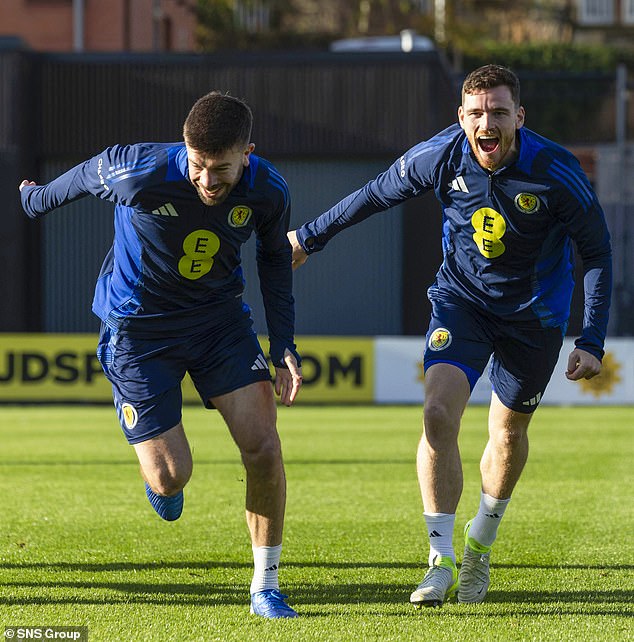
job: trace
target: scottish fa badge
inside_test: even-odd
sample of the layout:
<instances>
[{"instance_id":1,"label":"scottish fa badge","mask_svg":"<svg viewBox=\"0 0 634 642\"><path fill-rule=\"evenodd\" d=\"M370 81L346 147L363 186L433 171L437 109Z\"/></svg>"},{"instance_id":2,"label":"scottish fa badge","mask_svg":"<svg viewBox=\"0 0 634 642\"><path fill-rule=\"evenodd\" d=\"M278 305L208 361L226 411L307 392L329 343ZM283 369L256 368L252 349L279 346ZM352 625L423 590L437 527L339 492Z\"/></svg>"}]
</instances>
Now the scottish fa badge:
<instances>
[{"instance_id":1,"label":"scottish fa badge","mask_svg":"<svg viewBox=\"0 0 634 642\"><path fill-rule=\"evenodd\" d=\"M244 227L248 222L251 216L252 212L251 208L247 206L239 205L231 209L228 216L228 222L231 227L236 228Z\"/></svg>"},{"instance_id":2,"label":"scottish fa badge","mask_svg":"<svg viewBox=\"0 0 634 642\"><path fill-rule=\"evenodd\" d=\"M452 340L452 336L449 330L445 328L436 328L432 333L429 339L428 343L430 350L435 351L440 351L446 348L450 345Z\"/></svg>"},{"instance_id":3,"label":"scottish fa badge","mask_svg":"<svg viewBox=\"0 0 634 642\"><path fill-rule=\"evenodd\" d=\"M541 203L538 197L530 193L518 193L514 200L515 205L518 210L523 213L528 214L536 213L540 208Z\"/></svg>"},{"instance_id":4,"label":"scottish fa badge","mask_svg":"<svg viewBox=\"0 0 634 642\"><path fill-rule=\"evenodd\" d=\"M138 420L138 415L137 411L134 406L128 403L123 403L121 407L121 411L124 421L125 425L128 430L132 430L136 427Z\"/></svg>"}]
</instances>

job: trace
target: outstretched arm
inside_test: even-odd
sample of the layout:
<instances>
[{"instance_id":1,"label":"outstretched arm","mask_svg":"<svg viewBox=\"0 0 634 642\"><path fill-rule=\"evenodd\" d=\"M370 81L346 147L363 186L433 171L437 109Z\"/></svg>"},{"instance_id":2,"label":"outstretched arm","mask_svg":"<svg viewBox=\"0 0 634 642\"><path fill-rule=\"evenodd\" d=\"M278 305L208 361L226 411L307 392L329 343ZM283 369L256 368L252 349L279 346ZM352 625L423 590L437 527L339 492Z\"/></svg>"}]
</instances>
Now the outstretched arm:
<instances>
[{"instance_id":1,"label":"outstretched arm","mask_svg":"<svg viewBox=\"0 0 634 642\"><path fill-rule=\"evenodd\" d=\"M360 188L342 199L321 215L303 225L289 234L289 240L293 248L293 267L297 268L304 263L308 255L322 250L335 235L377 213L382 212L413 197L424 193L433 188L434 155L421 153L427 148L424 142L411 149L398 159L386 170Z\"/></svg>"},{"instance_id":2,"label":"outstretched arm","mask_svg":"<svg viewBox=\"0 0 634 642\"><path fill-rule=\"evenodd\" d=\"M44 185L38 185L35 181L23 180L19 185L21 200L24 210L29 217L35 219L45 215L53 210L66 204L77 200L95 191L92 184L95 182L88 170L91 161L86 161L76 166Z\"/></svg>"}]
</instances>

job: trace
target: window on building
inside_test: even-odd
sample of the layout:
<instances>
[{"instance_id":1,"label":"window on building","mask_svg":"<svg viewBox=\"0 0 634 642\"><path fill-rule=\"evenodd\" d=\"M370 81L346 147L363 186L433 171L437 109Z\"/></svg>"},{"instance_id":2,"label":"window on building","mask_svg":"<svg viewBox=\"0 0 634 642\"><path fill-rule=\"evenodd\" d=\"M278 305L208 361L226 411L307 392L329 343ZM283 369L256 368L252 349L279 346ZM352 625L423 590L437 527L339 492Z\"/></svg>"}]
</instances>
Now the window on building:
<instances>
[{"instance_id":1,"label":"window on building","mask_svg":"<svg viewBox=\"0 0 634 642\"><path fill-rule=\"evenodd\" d=\"M433 13L434 7L434 0L411 0L411 4L413 8L422 14L429 14Z\"/></svg>"},{"instance_id":2,"label":"window on building","mask_svg":"<svg viewBox=\"0 0 634 642\"><path fill-rule=\"evenodd\" d=\"M270 26L271 13L269 5L265 0L257 0L253 1L237 0L234 4L234 15L236 22L240 27L250 33L260 33L268 31Z\"/></svg>"},{"instance_id":3,"label":"window on building","mask_svg":"<svg viewBox=\"0 0 634 642\"><path fill-rule=\"evenodd\" d=\"M634 25L634 0L622 0L622 22L627 25Z\"/></svg>"},{"instance_id":4,"label":"window on building","mask_svg":"<svg viewBox=\"0 0 634 642\"><path fill-rule=\"evenodd\" d=\"M578 6L578 22L582 25L600 25L613 24L615 19L614 10L614 0L577 0Z\"/></svg>"}]
</instances>

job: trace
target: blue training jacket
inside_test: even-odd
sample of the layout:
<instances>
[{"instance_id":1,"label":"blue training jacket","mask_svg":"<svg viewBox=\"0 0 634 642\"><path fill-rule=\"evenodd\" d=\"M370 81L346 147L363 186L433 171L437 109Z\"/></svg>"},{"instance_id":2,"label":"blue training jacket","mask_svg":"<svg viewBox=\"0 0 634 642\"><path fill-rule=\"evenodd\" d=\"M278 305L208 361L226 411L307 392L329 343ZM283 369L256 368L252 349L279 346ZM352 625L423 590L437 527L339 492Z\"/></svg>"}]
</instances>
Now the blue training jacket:
<instances>
[{"instance_id":1,"label":"blue training jacket","mask_svg":"<svg viewBox=\"0 0 634 642\"><path fill-rule=\"evenodd\" d=\"M290 217L290 199L286 182L269 162L253 154L239 182L222 204L210 207L203 204L188 177L187 155L184 143L141 143L127 146L114 145L45 185L24 187L21 192L22 205L30 218L37 218L59 207L90 194L115 203L115 229L113 245L105 259L96 286L92 310L108 326L140 336L170 336L193 330L219 315L229 316L242 308L241 297L244 285L240 261L240 248L255 230L258 271L269 333L271 358L275 366L283 365L283 355L286 347L296 355L294 340L294 303L292 295L291 249L286 236Z\"/></svg>"},{"instance_id":2,"label":"blue training jacket","mask_svg":"<svg viewBox=\"0 0 634 642\"><path fill-rule=\"evenodd\" d=\"M433 300L449 292L498 317L520 321L538 318L543 327L567 327L574 284L573 240L583 261L585 302L582 336L575 342L578 347L602 359L611 293L611 252L610 239L603 212L591 187L576 158L562 147L525 128L518 130L519 154L514 162L491 173L478 165L463 129L456 123L427 141L419 143L394 162L389 169L297 231L298 240L307 253L319 251L340 231L376 213L431 190L435 192L443 211L443 262L427 295Z\"/></svg>"}]
</instances>

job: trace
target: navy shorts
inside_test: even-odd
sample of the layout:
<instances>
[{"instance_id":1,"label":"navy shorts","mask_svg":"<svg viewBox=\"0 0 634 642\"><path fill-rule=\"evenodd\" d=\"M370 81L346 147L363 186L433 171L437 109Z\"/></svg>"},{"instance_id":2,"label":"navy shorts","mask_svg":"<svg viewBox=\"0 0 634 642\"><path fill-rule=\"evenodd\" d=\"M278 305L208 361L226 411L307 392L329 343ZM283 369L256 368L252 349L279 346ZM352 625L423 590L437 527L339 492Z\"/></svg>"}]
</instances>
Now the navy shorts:
<instances>
[{"instance_id":1,"label":"navy shorts","mask_svg":"<svg viewBox=\"0 0 634 642\"><path fill-rule=\"evenodd\" d=\"M213 408L209 398L228 393L258 381L271 380L268 364L254 332L249 313L243 313L238 318L232 316L186 336L153 339L133 337L123 331L115 332L103 325L97 353L107 378L111 382L115 407L124 433L129 443L134 444L149 440L180 423L182 410L181 380L188 372L206 408Z\"/></svg>"},{"instance_id":2,"label":"navy shorts","mask_svg":"<svg viewBox=\"0 0 634 642\"><path fill-rule=\"evenodd\" d=\"M465 372L472 390L491 358L489 377L494 391L504 405L517 412L532 413L539 403L557 362L563 339L564 327L545 328L536 320L513 322L490 315L455 297L432 301L432 316L427 334L424 355L424 371L436 363L449 363L457 366Z\"/></svg>"}]
</instances>

